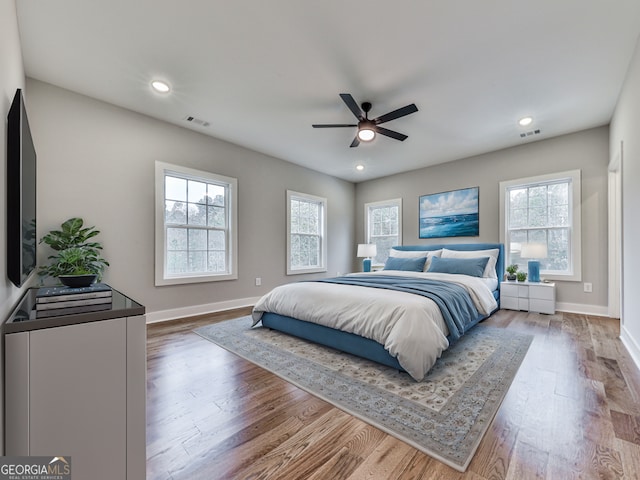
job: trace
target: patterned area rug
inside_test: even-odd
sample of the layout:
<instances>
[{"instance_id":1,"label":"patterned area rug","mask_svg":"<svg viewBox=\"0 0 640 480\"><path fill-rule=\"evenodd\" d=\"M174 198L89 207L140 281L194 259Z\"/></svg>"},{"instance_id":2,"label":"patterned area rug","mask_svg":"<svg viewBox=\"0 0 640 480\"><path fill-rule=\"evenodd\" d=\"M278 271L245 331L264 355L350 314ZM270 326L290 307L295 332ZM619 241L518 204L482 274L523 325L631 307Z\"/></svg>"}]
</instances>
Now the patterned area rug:
<instances>
[{"instance_id":1,"label":"patterned area rug","mask_svg":"<svg viewBox=\"0 0 640 480\"><path fill-rule=\"evenodd\" d=\"M533 337L479 324L443 354L423 381L417 382L408 375L391 368L259 326L251 328L252 320L248 316L199 328L196 333L230 351L274 373L289 382L396 437L459 471L465 471L499 407L528 349Z\"/></svg>"}]
</instances>

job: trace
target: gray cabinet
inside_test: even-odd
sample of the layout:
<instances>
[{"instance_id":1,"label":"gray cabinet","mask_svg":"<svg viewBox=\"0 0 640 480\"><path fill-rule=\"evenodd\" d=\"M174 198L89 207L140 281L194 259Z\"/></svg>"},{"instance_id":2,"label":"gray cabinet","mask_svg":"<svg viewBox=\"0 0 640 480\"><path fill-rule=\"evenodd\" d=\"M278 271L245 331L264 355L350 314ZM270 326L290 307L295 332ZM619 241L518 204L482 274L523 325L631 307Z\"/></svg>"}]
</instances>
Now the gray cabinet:
<instances>
[{"instance_id":1,"label":"gray cabinet","mask_svg":"<svg viewBox=\"0 0 640 480\"><path fill-rule=\"evenodd\" d=\"M5 332L5 381L6 455L29 456L71 456L73 478L110 479L144 479L146 475L146 328L144 315L133 315L128 317L110 318L15 332Z\"/></svg>"}]
</instances>

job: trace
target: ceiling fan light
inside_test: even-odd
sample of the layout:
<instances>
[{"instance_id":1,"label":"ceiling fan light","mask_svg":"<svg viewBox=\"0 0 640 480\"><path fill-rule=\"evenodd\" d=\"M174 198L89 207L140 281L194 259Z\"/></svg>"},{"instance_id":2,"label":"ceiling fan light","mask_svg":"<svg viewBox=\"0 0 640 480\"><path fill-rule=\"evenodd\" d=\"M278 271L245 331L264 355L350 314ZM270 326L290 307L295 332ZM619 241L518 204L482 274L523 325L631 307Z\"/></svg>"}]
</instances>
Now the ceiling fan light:
<instances>
[{"instance_id":1,"label":"ceiling fan light","mask_svg":"<svg viewBox=\"0 0 640 480\"><path fill-rule=\"evenodd\" d=\"M369 128L364 127L366 128L360 128L358 132L358 136L359 140L367 142L373 140L375 136L375 131Z\"/></svg>"}]
</instances>

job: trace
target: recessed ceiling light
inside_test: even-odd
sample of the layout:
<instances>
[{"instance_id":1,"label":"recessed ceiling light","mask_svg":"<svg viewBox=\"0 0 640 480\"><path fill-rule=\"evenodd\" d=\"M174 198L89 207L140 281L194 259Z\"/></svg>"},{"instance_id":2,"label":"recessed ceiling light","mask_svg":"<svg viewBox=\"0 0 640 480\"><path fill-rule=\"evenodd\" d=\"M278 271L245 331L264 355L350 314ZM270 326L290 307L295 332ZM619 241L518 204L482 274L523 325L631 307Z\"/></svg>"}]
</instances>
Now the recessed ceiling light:
<instances>
[{"instance_id":1,"label":"recessed ceiling light","mask_svg":"<svg viewBox=\"0 0 640 480\"><path fill-rule=\"evenodd\" d=\"M533 119L531 116L527 116L520 119L518 122L520 126L526 126L530 125L533 121Z\"/></svg>"},{"instance_id":2,"label":"recessed ceiling light","mask_svg":"<svg viewBox=\"0 0 640 480\"><path fill-rule=\"evenodd\" d=\"M151 82L151 84L152 88L156 91L160 93L167 93L170 91L170 87L166 82L158 80L155 80Z\"/></svg>"},{"instance_id":3,"label":"recessed ceiling light","mask_svg":"<svg viewBox=\"0 0 640 480\"><path fill-rule=\"evenodd\" d=\"M365 166L361 164L357 164L355 168L359 171L363 171L365 168Z\"/></svg>"}]
</instances>

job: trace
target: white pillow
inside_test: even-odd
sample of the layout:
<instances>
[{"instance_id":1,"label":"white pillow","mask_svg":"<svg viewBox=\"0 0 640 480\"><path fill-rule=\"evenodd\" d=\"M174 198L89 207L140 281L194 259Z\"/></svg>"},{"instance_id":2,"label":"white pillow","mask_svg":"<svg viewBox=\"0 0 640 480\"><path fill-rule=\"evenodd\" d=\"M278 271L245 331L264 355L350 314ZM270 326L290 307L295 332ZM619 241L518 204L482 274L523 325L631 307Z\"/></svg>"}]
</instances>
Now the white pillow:
<instances>
[{"instance_id":1,"label":"white pillow","mask_svg":"<svg viewBox=\"0 0 640 480\"><path fill-rule=\"evenodd\" d=\"M401 258L417 258L424 257L426 254L427 259L425 263L424 270L426 273L431 263L431 259L434 255L440 257L442 253L442 249L434 250L396 250L392 248L389 254L390 257Z\"/></svg>"},{"instance_id":2,"label":"white pillow","mask_svg":"<svg viewBox=\"0 0 640 480\"><path fill-rule=\"evenodd\" d=\"M470 251L455 250L451 250L444 248L442 251L442 258L466 258L489 257L489 261L488 261L484 271L483 277L488 278L497 279L496 269L497 259L499 253L499 249L477 250Z\"/></svg>"}]
</instances>

